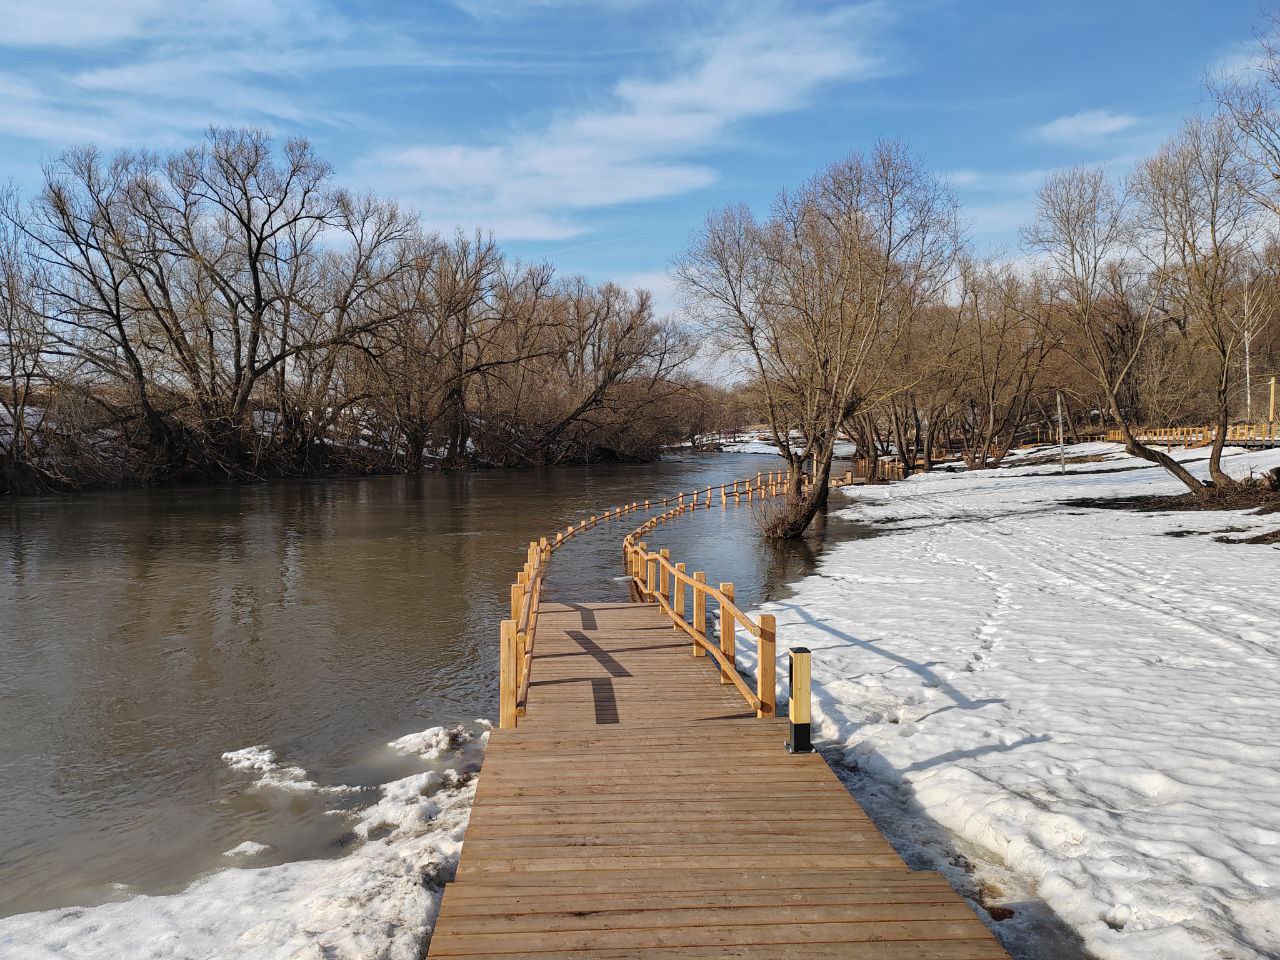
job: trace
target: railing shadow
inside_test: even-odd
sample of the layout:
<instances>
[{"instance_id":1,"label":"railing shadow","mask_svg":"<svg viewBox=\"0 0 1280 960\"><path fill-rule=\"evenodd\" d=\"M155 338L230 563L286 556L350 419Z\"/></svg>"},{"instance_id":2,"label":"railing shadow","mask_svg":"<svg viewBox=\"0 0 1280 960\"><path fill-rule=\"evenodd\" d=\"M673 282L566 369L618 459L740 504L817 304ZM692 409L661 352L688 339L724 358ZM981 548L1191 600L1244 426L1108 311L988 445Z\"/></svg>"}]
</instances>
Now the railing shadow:
<instances>
[{"instance_id":1,"label":"railing shadow","mask_svg":"<svg viewBox=\"0 0 1280 960\"><path fill-rule=\"evenodd\" d=\"M972 709L1005 701L988 699L977 701L968 698L933 669L934 664L917 662L867 640L863 640L835 627L825 620L819 619L802 607L785 601L775 603L775 606L788 610L801 622L822 632L845 646L851 646L870 652L906 669L920 677L927 686L940 691L951 699L955 708ZM819 649L809 645L816 655Z\"/></svg>"},{"instance_id":2,"label":"railing shadow","mask_svg":"<svg viewBox=\"0 0 1280 960\"><path fill-rule=\"evenodd\" d=\"M622 664L584 633L578 630L567 630L566 635L577 643L580 647L594 658L612 677L631 677L632 675Z\"/></svg>"}]
</instances>

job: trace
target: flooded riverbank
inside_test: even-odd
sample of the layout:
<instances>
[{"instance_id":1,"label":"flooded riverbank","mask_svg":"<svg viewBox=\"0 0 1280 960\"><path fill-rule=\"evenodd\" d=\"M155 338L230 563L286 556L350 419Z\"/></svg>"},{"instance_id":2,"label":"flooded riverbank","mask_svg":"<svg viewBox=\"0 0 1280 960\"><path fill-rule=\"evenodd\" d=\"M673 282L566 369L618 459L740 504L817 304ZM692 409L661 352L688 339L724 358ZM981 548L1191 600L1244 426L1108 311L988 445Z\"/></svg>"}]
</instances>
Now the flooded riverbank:
<instances>
[{"instance_id":1,"label":"flooded riverbank","mask_svg":"<svg viewBox=\"0 0 1280 960\"><path fill-rule=\"evenodd\" d=\"M774 462L758 455L711 455L640 466L613 465L162 491L138 491L9 501L0 504L0 810L8 829L0 847L0 915L179 890L196 877L236 863L258 866L343 855L357 843L348 813L370 802L369 788L422 769L420 758L388 749L386 743L411 732L492 715L495 709L496 631L510 580L530 539L608 506L753 473ZM824 544L821 535L779 550L763 549L744 510L722 512L718 505L663 528L662 543L718 580L733 580L746 602L784 597L787 583L809 572ZM602 526L556 555L548 590L586 600L619 596L620 539L633 522ZM826 538L850 534L833 522ZM260 748L229 761L222 754Z\"/></svg>"}]
</instances>

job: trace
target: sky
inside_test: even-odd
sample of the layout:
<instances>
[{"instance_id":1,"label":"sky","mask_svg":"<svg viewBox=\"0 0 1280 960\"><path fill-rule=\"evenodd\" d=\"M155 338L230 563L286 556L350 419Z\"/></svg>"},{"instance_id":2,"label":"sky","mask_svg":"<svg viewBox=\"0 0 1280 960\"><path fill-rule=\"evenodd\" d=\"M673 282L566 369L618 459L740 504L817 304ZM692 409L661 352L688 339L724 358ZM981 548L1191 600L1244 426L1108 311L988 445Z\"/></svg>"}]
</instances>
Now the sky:
<instances>
[{"instance_id":1,"label":"sky","mask_svg":"<svg viewBox=\"0 0 1280 960\"><path fill-rule=\"evenodd\" d=\"M564 272L649 287L661 309L675 309L667 272L708 210L739 201L766 212L772 196L880 137L902 140L956 189L975 248L1015 254L1040 179L1055 167L1101 162L1120 172L1174 133L1185 115L1210 108L1206 75L1251 57L1269 6L1253 0L877 0L862 3L603 0L470 0L358 3L317 0L0 0L0 182L34 189L43 164L70 147L177 149L196 141L209 126L252 126L310 139L343 186L397 198L438 230L485 228L519 259L551 262Z\"/></svg>"}]
</instances>

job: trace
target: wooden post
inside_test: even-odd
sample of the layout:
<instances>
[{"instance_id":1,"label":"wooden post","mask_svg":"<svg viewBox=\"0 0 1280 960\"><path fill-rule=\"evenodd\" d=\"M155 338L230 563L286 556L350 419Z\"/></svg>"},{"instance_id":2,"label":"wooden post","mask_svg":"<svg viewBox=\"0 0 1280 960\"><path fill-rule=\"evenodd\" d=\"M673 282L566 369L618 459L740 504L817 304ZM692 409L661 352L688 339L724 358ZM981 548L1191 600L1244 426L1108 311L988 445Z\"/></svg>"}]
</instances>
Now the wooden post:
<instances>
[{"instance_id":1,"label":"wooden post","mask_svg":"<svg viewBox=\"0 0 1280 960\"><path fill-rule=\"evenodd\" d=\"M790 731L787 749L790 753L813 753L811 737L811 653L806 647L796 647L789 650L789 703L788 712Z\"/></svg>"},{"instance_id":2,"label":"wooden post","mask_svg":"<svg viewBox=\"0 0 1280 960\"><path fill-rule=\"evenodd\" d=\"M517 687L519 680L517 673L517 640L516 625L513 620L502 620L500 630L500 729L510 729L516 726L516 707Z\"/></svg>"},{"instance_id":3,"label":"wooden post","mask_svg":"<svg viewBox=\"0 0 1280 960\"><path fill-rule=\"evenodd\" d=\"M720 610L719 638L721 651L730 665L734 665L736 656L735 643L735 636L736 622L733 616L726 612L722 603ZM718 589L732 605L734 601L734 584L730 582L721 582ZM720 679L721 684L726 685L733 683L728 672L722 668Z\"/></svg>"},{"instance_id":4,"label":"wooden post","mask_svg":"<svg viewBox=\"0 0 1280 960\"><path fill-rule=\"evenodd\" d=\"M762 614L760 618L760 632L758 640L757 684L757 695L761 702L756 716L763 718L776 716L776 623L774 615Z\"/></svg>"},{"instance_id":5,"label":"wooden post","mask_svg":"<svg viewBox=\"0 0 1280 960\"><path fill-rule=\"evenodd\" d=\"M693 627L696 632L705 639L706 635L706 595L705 591L706 577L705 572L695 572L694 576L693 599ZM705 647L695 641L693 652L694 657L706 657Z\"/></svg>"},{"instance_id":6,"label":"wooden post","mask_svg":"<svg viewBox=\"0 0 1280 960\"><path fill-rule=\"evenodd\" d=\"M685 572L685 564L683 562L675 564L675 571L672 575L672 606L679 620L685 620L686 605L685 600L685 584L676 574ZM673 625L673 629L679 628Z\"/></svg>"},{"instance_id":7,"label":"wooden post","mask_svg":"<svg viewBox=\"0 0 1280 960\"><path fill-rule=\"evenodd\" d=\"M511 619L518 620L520 614L523 597L520 583L516 582L511 585L510 593ZM523 572L519 577L524 577Z\"/></svg>"},{"instance_id":8,"label":"wooden post","mask_svg":"<svg viewBox=\"0 0 1280 960\"><path fill-rule=\"evenodd\" d=\"M666 566L659 561L658 567L659 594L670 603L671 595ZM664 548L659 551L659 557L663 560L669 560L670 554L668 549Z\"/></svg>"}]
</instances>

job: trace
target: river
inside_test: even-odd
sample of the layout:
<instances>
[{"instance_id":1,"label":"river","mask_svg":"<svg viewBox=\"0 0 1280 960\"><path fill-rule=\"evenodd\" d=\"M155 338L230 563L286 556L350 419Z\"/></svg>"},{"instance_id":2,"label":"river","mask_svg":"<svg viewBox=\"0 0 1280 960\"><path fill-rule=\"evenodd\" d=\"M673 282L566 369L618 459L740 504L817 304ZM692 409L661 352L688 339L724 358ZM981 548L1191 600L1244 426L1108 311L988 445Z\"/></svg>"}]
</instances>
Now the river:
<instances>
[{"instance_id":1,"label":"river","mask_svg":"<svg viewBox=\"0 0 1280 960\"><path fill-rule=\"evenodd\" d=\"M222 753L258 745L275 751L280 774L324 785L374 786L410 762L384 745L404 733L496 714L497 623L529 540L616 504L661 496L777 467L773 458L723 453L640 465L606 465L46 497L0 502L0 864L0 915L179 890L196 877L229 865L224 852L251 837L271 846L253 865L341 856L352 841L340 811L360 799L351 791L249 789L261 771L232 769ZM733 580L744 604L786 596L786 585L809 572L825 541L862 532L836 520L801 542L769 549L757 537L746 507L725 510L715 507L680 519L652 537L714 581ZM581 536L553 559L548 596L592 600L622 597L620 538L641 520L635 515Z\"/></svg>"}]
</instances>

